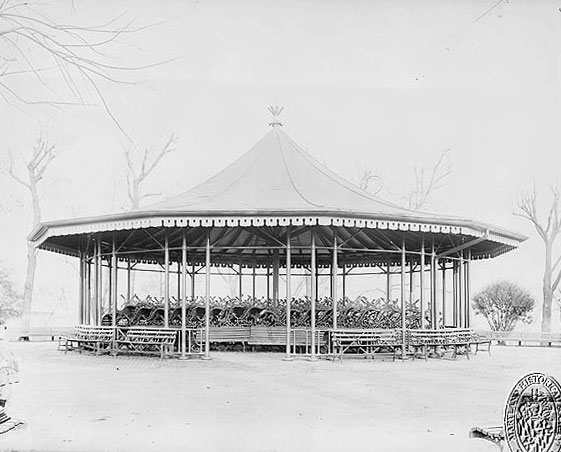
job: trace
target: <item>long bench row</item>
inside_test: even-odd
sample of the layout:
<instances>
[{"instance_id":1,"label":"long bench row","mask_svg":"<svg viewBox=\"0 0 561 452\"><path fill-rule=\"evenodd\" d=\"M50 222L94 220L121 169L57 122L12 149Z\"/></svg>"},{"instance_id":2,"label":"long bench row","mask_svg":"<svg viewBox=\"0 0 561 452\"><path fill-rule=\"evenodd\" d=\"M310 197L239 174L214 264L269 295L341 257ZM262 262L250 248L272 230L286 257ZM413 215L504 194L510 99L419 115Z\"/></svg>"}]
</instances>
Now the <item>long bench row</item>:
<instances>
[{"instance_id":1,"label":"long bench row","mask_svg":"<svg viewBox=\"0 0 561 452\"><path fill-rule=\"evenodd\" d=\"M468 329L414 330L405 330L405 342L401 330L383 329L338 329L336 330L316 330L316 354L342 357L344 354L372 355L376 353L392 353L394 360L398 351L427 359L430 353L437 355L451 349L454 359L459 352L464 352L468 357L473 345L476 354L482 346L490 352L491 341ZM111 327L82 325L75 328L74 334L59 337L59 348L67 351L72 349L93 351L97 354L104 352L116 354L121 352L136 353L156 353L161 356L172 355L180 343L180 330L171 328L140 327L120 328L115 329ZM269 346L286 347L286 329L282 327L214 327L209 329L209 343L214 344L241 344L243 351L247 345L254 349L259 346ZM290 345L292 353L310 354L312 350L312 337L310 329L291 329L290 334ZM188 329L187 334L187 354L200 354L205 340L205 333L203 329Z\"/></svg>"},{"instance_id":2,"label":"long bench row","mask_svg":"<svg viewBox=\"0 0 561 452\"><path fill-rule=\"evenodd\" d=\"M370 329L364 330L348 329L346 330L332 330L330 334L334 355L342 359L343 355L350 354L372 356L376 353L390 353L395 361L398 352L416 357L422 357L426 360L430 354L441 358L447 351L451 351L451 357L455 359L459 352L465 353L468 359L472 348L475 347L475 353L484 348L490 354L491 341L469 329L405 330L405 339L402 330L389 330L385 329L375 330Z\"/></svg>"}]
</instances>

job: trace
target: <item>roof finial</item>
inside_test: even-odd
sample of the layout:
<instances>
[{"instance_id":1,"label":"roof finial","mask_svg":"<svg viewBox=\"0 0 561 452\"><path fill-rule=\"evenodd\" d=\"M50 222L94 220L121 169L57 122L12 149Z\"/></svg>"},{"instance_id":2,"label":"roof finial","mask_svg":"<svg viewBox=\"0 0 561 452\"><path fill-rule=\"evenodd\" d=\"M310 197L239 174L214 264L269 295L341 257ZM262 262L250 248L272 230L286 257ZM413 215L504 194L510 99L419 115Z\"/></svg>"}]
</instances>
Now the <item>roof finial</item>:
<instances>
[{"instance_id":1,"label":"roof finial","mask_svg":"<svg viewBox=\"0 0 561 452\"><path fill-rule=\"evenodd\" d=\"M274 115L272 121L268 124L272 127L282 127L283 124L281 123L279 119L279 115L281 114L284 109L284 107L276 106L270 106L268 109L271 114Z\"/></svg>"}]
</instances>

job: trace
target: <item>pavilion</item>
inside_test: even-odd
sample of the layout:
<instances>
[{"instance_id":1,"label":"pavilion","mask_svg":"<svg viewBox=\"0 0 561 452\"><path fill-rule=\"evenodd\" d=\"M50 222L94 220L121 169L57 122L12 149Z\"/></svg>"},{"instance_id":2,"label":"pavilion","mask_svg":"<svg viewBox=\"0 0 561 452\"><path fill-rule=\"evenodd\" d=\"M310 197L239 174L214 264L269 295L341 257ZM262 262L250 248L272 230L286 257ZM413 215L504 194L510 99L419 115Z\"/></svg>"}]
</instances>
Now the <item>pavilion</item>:
<instances>
[{"instance_id":1,"label":"pavilion","mask_svg":"<svg viewBox=\"0 0 561 452\"><path fill-rule=\"evenodd\" d=\"M318 269L330 269L330 297L333 301L332 328L338 328L338 300L345 295L346 278L351 269L373 268L386 279L386 297L391 298L390 275L399 274L402 328L405 329L405 302L418 296L422 312L430 307L430 326L437 328L440 311L453 327L470 327L470 265L473 260L493 258L516 248L527 237L488 224L463 218L412 211L383 200L357 187L321 164L283 132L278 116L281 109L273 109L272 129L246 153L217 174L192 189L166 200L130 212L41 223L28 237L38 248L79 258L80 264L79 320L81 324L100 325L104 308L110 310L114 328L119 299L116 281L126 275L127 285L126 299L130 300L130 276L138 264L150 264L164 273L164 327L169 325L170 274L178 272L182 305L183 351L185 346L185 307L189 276L194 294L194 275L205 270L205 355L209 357L209 319L212 266L232 267L241 276L245 272L253 275L253 293L255 297L255 274L261 269L272 281L272 301L280 298L280 275L285 275L286 318L290 319L292 293L290 272L295 268L307 268L311 281L311 335L313 356ZM419 290L415 295L412 283L407 294L407 281L414 274L418 276ZM286 355L290 355L290 322L286 322ZM104 304L103 291L108 284L110 297ZM107 282L101 275L104 266L110 269ZM421 315L421 327L428 327Z\"/></svg>"}]
</instances>

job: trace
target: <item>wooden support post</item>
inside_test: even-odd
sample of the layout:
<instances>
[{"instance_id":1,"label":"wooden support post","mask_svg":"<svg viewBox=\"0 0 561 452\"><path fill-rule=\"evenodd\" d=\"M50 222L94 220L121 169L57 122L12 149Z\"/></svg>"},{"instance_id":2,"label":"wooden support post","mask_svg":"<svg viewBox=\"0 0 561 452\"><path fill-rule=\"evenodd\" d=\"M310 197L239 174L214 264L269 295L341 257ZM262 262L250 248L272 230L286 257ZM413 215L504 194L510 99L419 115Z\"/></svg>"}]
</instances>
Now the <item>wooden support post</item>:
<instances>
[{"instance_id":1,"label":"wooden support post","mask_svg":"<svg viewBox=\"0 0 561 452\"><path fill-rule=\"evenodd\" d=\"M186 358L186 344L187 340L186 333L186 315L187 293L187 247L186 232L184 230L182 240L182 263L181 267L182 271L181 285L181 358L184 359Z\"/></svg>"},{"instance_id":2,"label":"wooden support post","mask_svg":"<svg viewBox=\"0 0 561 452\"><path fill-rule=\"evenodd\" d=\"M312 360L318 359L316 357L316 298L317 294L316 290L317 288L314 280L316 277L317 268L316 267L316 252L315 233L312 229L311 248L311 292L311 359Z\"/></svg>"},{"instance_id":3,"label":"wooden support post","mask_svg":"<svg viewBox=\"0 0 561 452\"><path fill-rule=\"evenodd\" d=\"M287 231L286 254L286 354L285 359L288 360L292 359L290 347L291 341L291 303L292 299L291 284L291 237L290 230Z\"/></svg>"},{"instance_id":4,"label":"wooden support post","mask_svg":"<svg viewBox=\"0 0 561 452\"><path fill-rule=\"evenodd\" d=\"M331 284L332 301L333 323L333 328L337 330L337 322L338 310L337 312L338 304L337 281L338 263L337 237L334 230L334 236L332 256L332 261Z\"/></svg>"},{"instance_id":5,"label":"wooden support post","mask_svg":"<svg viewBox=\"0 0 561 452\"><path fill-rule=\"evenodd\" d=\"M253 301L255 304L256 298L256 265L255 260L252 265L252 295Z\"/></svg>"},{"instance_id":6,"label":"wooden support post","mask_svg":"<svg viewBox=\"0 0 561 452\"><path fill-rule=\"evenodd\" d=\"M274 306L278 302L279 296L279 275L280 257L279 250L274 248L273 253L273 296Z\"/></svg>"},{"instance_id":7,"label":"wooden support post","mask_svg":"<svg viewBox=\"0 0 561 452\"><path fill-rule=\"evenodd\" d=\"M116 247L115 239L113 236L112 249L112 262L111 266L112 276L111 280L112 306L112 312L111 316L112 320L113 336L113 341L112 348L114 352L116 349L116 328L117 324L116 319L117 314L118 294L118 290L117 271L118 267Z\"/></svg>"},{"instance_id":8,"label":"wooden support post","mask_svg":"<svg viewBox=\"0 0 561 452\"><path fill-rule=\"evenodd\" d=\"M343 253L341 257L342 265L342 295L343 305L345 305L346 299L346 273L345 256Z\"/></svg>"},{"instance_id":9,"label":"wooden support post","mask_svg":"<svg viewBox=\"0 0 561 452\"><path fill-rule=\"evenodd\" d=\"M206 265L205 298L205 352L204 359L210 359L210 301L211 293L210 295L211 287L210 279L211 277L211 267L210 269L211 261L210 238L210 231L207 232L206 249Z\"/></svg>"},{"instance_id":10,"label":"wooden support post","mask_svg":"<svg viewBox=\"0 0 561 452\"><path fill-rule=\"evenodd\" d=\"M127 261L127 302L130 303L131 301L132 295L131 291L132 287L131 282L131 277L132 267L130 258L128 258Z\"/></svg>"},{"instance_id":11,"label":"wooden support post","mask_svg":"<svg viewBox=\"0 0 561 452\"><path fill-rule=\"evenodd\" d=\"M405 238L402 239L401 262L401 319L402 341L402 362L405 358L406 334L406 309L405 302L406 294L405 279L405 275L406 257Z\"/></svg>"},{"instance_id":12,"label":"wooden support post","mask_svg":"<svg viewBox=\"0 0 561 452\"><path fill-rule=\"evenodd\" d=\"M414 264L413 257L412 257L409 262L409 301L411 304L415 301L414 298Z\"/></svg>"},{"instance_id":13,"label":"wooden support post","mask_svg":"<svg viewBox=\"0 0 561 452\"><path fill-rule=\"evenodd\" d=\"M452 272L452 300L453 322L453 326L456 327L458 326L457 300L457 261L453 259Z\"/></svg>"},{"instance_id":14,"label":"wooden support post","mask_svg":"<svg viewBox=\"0 0 561 452\"><path fill-rule=\"evenodd\" d=\"M108 276L108 314L111 314L113 311L112 295L113 291L113 261L111 257L109 260L108 258L108 266L107 270Z\"/></svg>"},{"instance_id":15,"label":"wooden support post","mask_svg":"<svg viewBox=\"0 0 561 452\"><path fill-rule=\"evenodd\" d=\"M419 300L420 306L420 314L421 318L420 320L422 329L426 328L425 309L425 305L424 301L425 297L425 258L426 260L425 251L425 240L423 235L421 243L420 268L420 296Z\"/></svg>"},{"instance_id":16,"label":"wooden support post","mask_svg":"<svg viewBox=\"0 0 561 452\"><path fill-rule=\"evenodd\" d=\"M437 294L436 289L436 256L434 242L434 237L432 240L432 246L430 260L430 287L431 309L431 325L432 329L439 329L438 320Z\"/></svg>"},{"instance_id":17,"label":"wooden support post","mask_svg":"<svg viewBox=\"0 0 561 452\"><path fill-rule=\"evenodd\" d=\"M195 264L193 261L191 268L191 302L195 304L196 294L196 287L195 285L196 281L196 277Z\"/></svg>"},{"instance_id":18,"label":"wooden support post","mask_svg":"<svg viewBox=\"0 0 561 452\"><path fill-rule=\"evenodd\" d=\"M103 270L102 251L101 242L97 240L97 255L96 259L97 265L97 272L96 279L97 291L95 299L96 307L101 325L101 321L103 314Z\"/></svg>"},{"instance_id":19,"label":"wooden support post","mask_svg":"<svg viewBox=\"0 0 561 452\"><path fill-rule=\"evenodd\" d=\"M465 278L465 287L466 311L465 318L466 320L466 327L469 328L471 327L471 282L470 277L471 255L471 250L472 249L468 248L467 253L467 258L465 262L465 272L464 270Z\"/></svg>"},{"instance_id":20,"label":"wooden support post","mask_svg":"<svg viewBox=\"0 0 561 452\"><path fill-rule=\"evenodd\" d=\"M464 304L465 304L464 295L463 266L464 262L463 257L463 250L460 254L460 258L458 266L458 317L460 329L461 328L465 327L465 320L464 316L465 310Z\"/></svg>"},{"instance_id":21,"label":"wooden support post","mask_svg":"<svg viewBox=\"0 0 561 452\"><path fill-rule=\"evenodd\" d=\"M446 262L443 258L442 263L442 305L443 325L446 326L447 324L447 311L446 282Z\"/></svg>"},{"instance_id":22,"label":"wooden support post","mask_svg":"<svg viewBox=\"0 0 561 452\"><path fill-rule=\"evenodd\" d=\"M272 301L275 308L277 307L277 302L276 300L272 300L270 294L270 268L268 264L266 267L266 292L267 302L268 302Z\"/></svg>"},{"instance_id":23,"label":"wooden support post","mask_svg":"<svg viewBox=\"0 0 561 452\"><path fill-rule=\"evenodd\" d=\"M164 325L167 329L169 326L169 303L170 289L169 285L170 281L169 272L169 241L167 233L166 234L164 244Z\"/></svg>"},{"instance_id":24,"label":"wooden support post","mask_svg":"<svg viewBox=\"0 0 561 452\"><path fill-rule=\"evenodd\" d=\"M243 269L242 264L239 264L239 281L238 279L239 285L239 296L240 302L242 301L243 293Z\"/></svg>"},{"instance_id":25,"label":"wooden support post","mask_svg":"<svg viewBox=\"0 0 561 452\"><path fill-rule=\"evenodd\" d=\"M181 261L178 260L177 263L177 303L181 302L182 295L181 286L181 274L182 276L181 267Z\"/></svg>"},{"instance_id":26,"label":"wooden support post","mask_svg":"<svg viewBox=\"0 0 561 452\"><path fill-rule=\"evenodd\" d=\"M79 323L84 324L86 302L85 291L85 265L84 252L80 251L80 268L79 266L80 279L79 284L80 282L79 291L80 296L79 305Z\"/></svg>"},{"instance_id":27,"label":"wooden support post","mask_svg":"<svg viewBox=\"0 0 561 452\"><path fill-rule=\"evenodd\" d=\"M386 269L386 296L388 301L390 301L392 296L391 277L391 262L389 257L388 257Z\"/></svg>"},{"instance_id":28,"label":"wooden support post","mask_svg":"<svg viewBox=\"0 0 561 452\"><path fill-rule=\"evenodd\" d=\"M92 270L91 265L86 258L85 271L86 269L85 294L85 300L89 306L93 305L94 303L93 297L91 295L91 283L92 285L91 270ZM99 317L96 317L96 319L95 323L98 327L100 324Z\"/></svg>"}]
</instances>

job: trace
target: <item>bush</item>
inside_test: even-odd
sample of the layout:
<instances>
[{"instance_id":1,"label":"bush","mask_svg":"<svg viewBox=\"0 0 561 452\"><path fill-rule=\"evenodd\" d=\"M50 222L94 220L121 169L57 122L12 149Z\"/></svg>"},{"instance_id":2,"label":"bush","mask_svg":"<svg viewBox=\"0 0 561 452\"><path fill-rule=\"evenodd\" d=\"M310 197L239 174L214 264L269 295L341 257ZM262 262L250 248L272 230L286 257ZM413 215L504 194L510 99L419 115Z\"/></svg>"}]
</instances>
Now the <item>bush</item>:
<instances>
[{"instance_id":1,"label":"bush","mask_svg":"<svg viewBox=\"0 0 561 452\"><path fill-rule=\"evenodd\" d=\"M532 319L529 315L535 306L535 300L529 293L514 283L507 281L499 281L489 285L474 296L472 305L476 314L481 314L485 317L493 331L512 331L518 322L531 323Z\"/></svg>"}]
</instances>

